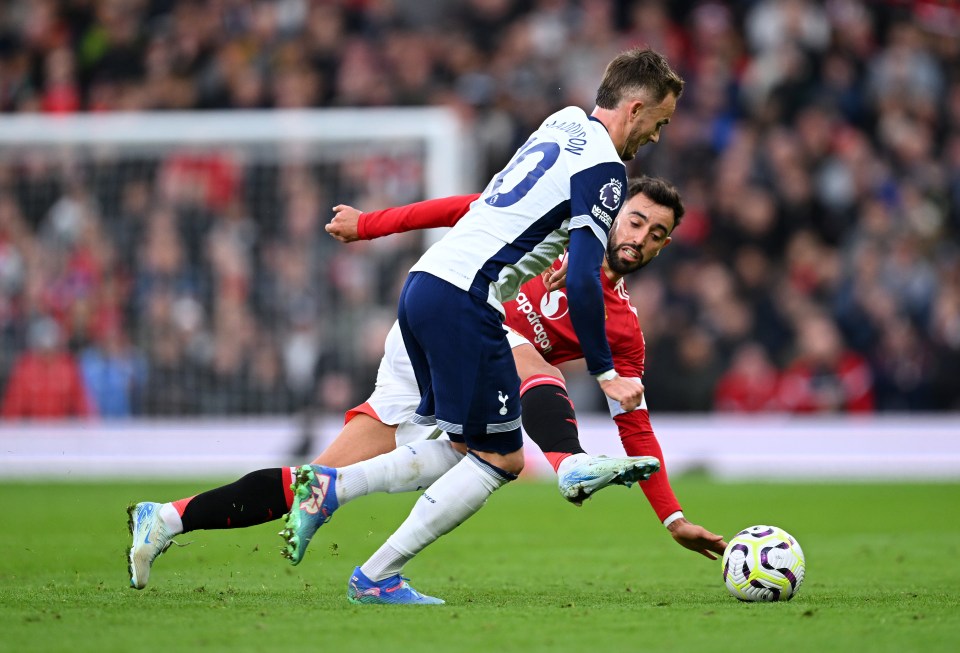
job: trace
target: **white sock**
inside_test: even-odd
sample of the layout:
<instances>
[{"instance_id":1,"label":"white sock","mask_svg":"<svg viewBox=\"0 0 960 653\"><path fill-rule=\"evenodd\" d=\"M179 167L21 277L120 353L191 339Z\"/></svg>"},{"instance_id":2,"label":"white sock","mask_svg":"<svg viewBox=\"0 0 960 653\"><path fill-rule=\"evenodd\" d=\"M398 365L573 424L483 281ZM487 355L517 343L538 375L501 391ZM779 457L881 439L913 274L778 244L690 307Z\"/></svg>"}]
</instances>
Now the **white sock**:
<instances>
[{"instance_id":1,"label":"white sock","mask_svg":"<svg viewBox=\"0 0 960 653\"><path fill-rule=\"evenodd\" d=\"M467 456L429 487L417 501L408 517L371 558L361 566L361 570L370 580L379 581L400 572L405 564L429 544L458 526L481 508L491 494L509 480L472 456Z\"/></svg>"},{"instance_id":2,"label":"white sock","mask_svg":"<svg viewBox=\"0 0 960 653\"><path fill-rule=\"evenodd\" d=\"M573 454L562 460L557 469L557 473L558 477L561 476L573 467L589 460L593 457L586 453L580 453L578 454Z\"/></svg>"},{"instance_id":3,"label":"white sock","mask_svg":"<svg viewBox=\"0 0 960 653\"><path fill-rule=\"evenodd\" d=\"M181 516L170 502L163 504L159 510L159 516L173 536L183 533L183 526Z\"/></svg>"},{"instance_id":4,"label":"white sock","mask_svg":"<svg viewBox=\"0 0 960 653\"><path fill-rule=\"evenodd\" d=\"M426 440L401 446L391 452L351 465L338 469L336 488L337 498L341 506L357 497L379 492L395 493L421 490L428 487L460 461L464 457L446 440Z\"/></svg>"}]
</instances>

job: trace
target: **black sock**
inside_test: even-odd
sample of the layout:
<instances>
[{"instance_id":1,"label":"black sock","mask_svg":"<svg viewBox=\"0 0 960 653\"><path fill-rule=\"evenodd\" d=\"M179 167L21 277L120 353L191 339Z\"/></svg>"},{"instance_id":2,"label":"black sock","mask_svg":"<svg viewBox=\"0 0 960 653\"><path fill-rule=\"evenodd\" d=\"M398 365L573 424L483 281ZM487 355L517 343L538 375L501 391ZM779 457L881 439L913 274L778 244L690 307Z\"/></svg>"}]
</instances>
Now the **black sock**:
<instances>
[{"instance_id":1,"label":"black sock","mask_svg":"<svg viewBox=\"0 0 960 653\"><path fill-rule=\"evenodd\" d=\"M184 532L201 529L226 529L248 527L281 518L289 509L284 488L284 468L270 468L252 472L232 483L197 495L189 500L181 516Z\"/></svg>"},{"instance_id":2,"label":"black sock","mask_svg":"<svg viewBox=\"0 0 960 653\"><path fill-rule=\"evenodd\" d=\"M529 389L521 395L522 423L527 434L544 453L567 453L571 454L584 453L579 441L577 424L573 405L563 387L551 384L543 384Z\"/></svg>"}]
</instances>

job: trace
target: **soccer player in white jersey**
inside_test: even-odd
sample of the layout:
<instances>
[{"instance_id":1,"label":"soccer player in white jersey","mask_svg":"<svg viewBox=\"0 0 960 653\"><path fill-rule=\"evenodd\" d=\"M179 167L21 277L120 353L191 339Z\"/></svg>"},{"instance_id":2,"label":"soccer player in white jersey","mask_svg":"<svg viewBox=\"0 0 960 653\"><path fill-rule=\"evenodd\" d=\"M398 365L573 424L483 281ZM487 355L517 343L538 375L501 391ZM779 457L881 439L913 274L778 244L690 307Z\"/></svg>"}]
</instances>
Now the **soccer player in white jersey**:
<instances>
[{"instance_id":1,"label":"soccer player in white jersey","mask_svg":"<svg viewBox=\"0 0 960 653\"><path fill-rule=\"evenodd\" d=\"M473 515L495 490L517 477L523 466L518 375L504 329L502 303L515 297L521 283L544 271L566 248L568 252L567 293L570 315L589 370L609 399L620 402L624 410L633 410L642 400L643 385L616 375L606 337L600 271L610 226L627 190L624 162L633 158L641 145L658 140L661 127L669 122L684 84L662 56L648 49L634 49L617 56L607 67L597 95L597 106L589 117L581 108L569 107L549 116L472 206L466 216L413 267L402 292L398 314L401 333L421 391L421 402L412 421L444 429L463 458L427 488L402 525L367 562L355 569L348 583L348 599L358 603L438 604L444 601L415 591L402 577L403 566L431 543ZM294 547L301 531L312 533L337 510L336 470L306 465L297 476L294 501L286 526ZM400 449L377 458L391 474L401 464L415 477L420 466Z\"/></svg>"},{"instance_id":2,"label":"soccer player in white jersey","mask_svg":"<svg viewBox=\"0 0 960 653\"><path fill-rule=\"evenodd\" d=\"M502 326L502 302L511 299L523 281L546 269L570 242L567 290L571 318L588 363L605 393L629 411L642 401L642 385L616 376L604 330L600 269L610 225L626 194L623 160L630 160L642 144L658 141L660 128L669 121L684 84L661 56L649 50L631 50L615 58L607 68L590 118L580 109L569 107L548 118L445 239L423 257L405 288L400 314L406 348L411 354L421 390L420 423L437 424L449 433L459 455L470 452L430 487L395 534L351 578L347 589L351 600L364 603L437 603L442 601L418 593L399 576L403 565L424 547L472 515L493 491L515 477L523 465L519 425L519 380ZM312 534L338 507L335 470L318 466L302 467L287 524L294 550L301 531ZM401 475L416 488L421 461L411 460L406 447L378 457L366 473ZM153 523L138 509L156 504L139 504L131 523ZM366 484L368 479L344 477L342 484ZM349 487L350 495L363 494L363 487ZM147 571L154 555L141 566Z\"/></svg>"},{"instance_id":3,"label":"soccer player in white jersey","mask_svg":"<svg viewBox=\"0 0 960 653\"><path fill-rule=\"evenodd\" d=\"M610 408L624 449L631 458L590 457L580 448L575 415L560 373L552 364L582 358L581 348L567 316L565 294L551 292L546 273L525 283L516 300L505 304L507 327L521 383L521 398L524 428L556 470L561 494L576 504L609 484L624 484L644 478L629 473L663 457L644 404L627 414L617 405ZM375 389L368 400L346 412L344 430L313 463L338 469L337 497L340 506L368 493L420 491L430 478L436 479L462 458L447 442L425 441L433 432L409 423L421 397L396 324L387 337ZM187 531L243 528L272 521L289 512L293 503L292 479L298 468L285 467L256 470L231 483L169 503L142 502L130 507L130 526L134 541L129 554L131 587L145 588L154 560L169 545L172 537ZM682 218L683 207L678 194L664 181L646 178L629 180L627 199L611 231L604 268L606 330L617 371L625 377L643 377L644 349L642 332L622 282L622 276L652 261L670 239L669 234ZM400 231L456 224L479 194L430 200L409 206L363 213L341 204L326 231L343 242L379 237ZM713 559L726 547L721 537L686 519L669 483L664 467L640 486L653 509L677 544ZM394 466L398 473L367 476L366 468L380 469L380 461L370 459L399 447L419 461L421 473L412 484L399 463ZM295 551L288 544L284 551L295 565L302 559L313 533L300 532ZM356 483L358 474L368 483ZM561 299L544 303L548 296Z\"/></svg>"}]
</instances>

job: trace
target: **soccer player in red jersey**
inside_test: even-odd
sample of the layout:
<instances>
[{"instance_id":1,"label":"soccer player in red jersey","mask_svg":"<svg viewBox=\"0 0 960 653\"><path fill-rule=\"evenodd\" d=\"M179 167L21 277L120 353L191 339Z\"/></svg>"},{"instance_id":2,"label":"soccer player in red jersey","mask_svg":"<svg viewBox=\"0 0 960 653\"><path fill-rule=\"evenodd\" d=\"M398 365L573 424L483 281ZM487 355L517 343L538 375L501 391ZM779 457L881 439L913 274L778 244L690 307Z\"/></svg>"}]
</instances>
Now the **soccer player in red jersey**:
<instances>
[{"instance_id":1,"label":"soccer player in red jersey","mask_svg":"<svg viewBox=\"0 0 960 653\"><path fill-rule=\"evenodd\" d=\"M532 440L539 445L562 479L566 470L590 459L579 445L574 409L566 393L561 373L551 365L583 357L565 308L564 292L553 289L563 274L563 262L557 261L552 273L527 281L517 299L505 305L510 339L520 378L523 424ZM624 275L648 264L670 240L670 234L684 212L676 189L661 180L644 178L629 183L627 202L611 230L602 275L607 321L607 335L618 374L639 380L643 373L644 351L642 333L622 280ZM146 525L151 537L137 538L130 552L131 584L138 588L145 587L152 562L174 535L192 530L245 527L274 519L291 508L291 467L255 471L229 485L168 504L141 503L131 508L131 526ZM342 467L371 459L400 445L413 446L426 435L403 420L403 392L414 408L420 397L416 386L401 388L384 374L369 401L348 412L345 427L333 444L315 460L315 464ZM343 205L335 207L336 215L326 231L344 242L408 230L449 225L461 218L475 195L428 201L394 209L363 214ZM664 470L639 483L658 516L679 544L712 559L727 545L722 538L685 519ZM609 402L625 450L629 456L654 456L662 461L662 453L651 426L645 403L636 410L624 413L616 402ZM376 491L411 491L402 478L390 475L373 483L337 483L341 502ZM416 454L441 470L459 460L447 448L421 448ZM402 359L402 343L395 333L380 370L399 368L395 358ZM580 487L566 497L577 504L592 493ZM153 546L143 546L143 539L151 540Z\"/></svg>"},{"instance_id":2,"label":"soccer player in red jersey","mask_svg":"<svg viewBox=\"0 0 960 653\"><path fill-rule=\"evenodd\" d=\"M506 326L527 342L510 339L520 376L524 428L531 439L539 446L559 475L566 458L584 454L578 439L575 416L560 372L554 365L582 358L582 352L565 309L565 297L561 290L552 290L562 271L562 260L554 263L554 274L527 281L517 299L506 304ZM621 377L641 380L644 370L645 344L636 311L631 305L623 277L649 264L671 240L670 234L683 217L684 209L677 190L663 179L644 177L628 181L628 198L610 232L602 273L607 335L617 372ZM375 238L404 231L454 225L478 194L425 201L399 208L363 213L342 204L334 208L336 215L325 229L341 242ZM671 488L664 467L640 485L659 518L681 544L711 558L710 551L723 553L723 539L688 523ZM616 402L608 402L626 453L631 456L654 456L663 462L662 451L652 429L645 400L638 409L625 413Z\"/></svg>"}]
</instances>

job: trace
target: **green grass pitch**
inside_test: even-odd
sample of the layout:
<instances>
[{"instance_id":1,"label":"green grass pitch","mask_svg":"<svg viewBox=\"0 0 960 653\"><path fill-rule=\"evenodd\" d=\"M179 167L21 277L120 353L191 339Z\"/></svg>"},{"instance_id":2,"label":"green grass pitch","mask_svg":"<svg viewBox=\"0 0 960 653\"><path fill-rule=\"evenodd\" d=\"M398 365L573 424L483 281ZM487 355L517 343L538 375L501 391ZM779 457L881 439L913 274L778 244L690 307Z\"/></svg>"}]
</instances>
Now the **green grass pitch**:
<instances>
[{"instance_id":1,"label":"green grass pitch","mask_svg":"<svg viewBox=\"0 0 960 653\"><path fill-rule=\"evenodd\" d=\"M663 530L637 488L605 490L579 510L561 501L553 485L520 481L496 494L476 517L433 546L407 568L415 587L448 600L448 605L436 607L353 606L344 599L347 577L406 516L414 495L369 497L344 507L316 537L304 562L295 569L279 557L279 522L244 530L190 533L177 539L189 546L172 549L157 561L147 590L128 589L125 553L128 542L125 507L130 500L172 500L208 488L211 483L64 483L53 475L47 484L0 483L0 651L315 651L337 653L356 651L571 651L865 651L960 651L960 484L852 484L766 485L726 484L699 477L675 478L674 485L690 518L730 538L740 527L773 522L798 538L807 556L807 577L797 599L783 604L741 604L726 594L719 565L678 547Z\"/></svg>"}]
</instances>

